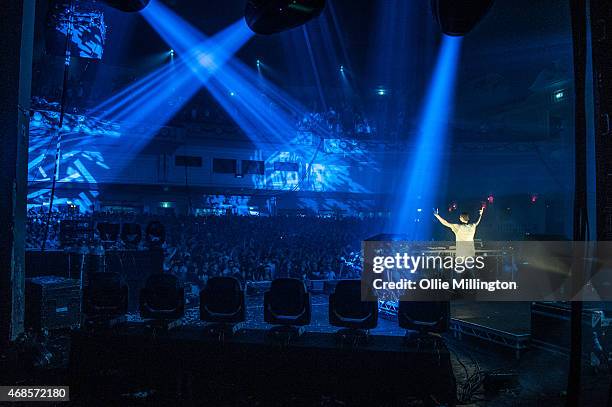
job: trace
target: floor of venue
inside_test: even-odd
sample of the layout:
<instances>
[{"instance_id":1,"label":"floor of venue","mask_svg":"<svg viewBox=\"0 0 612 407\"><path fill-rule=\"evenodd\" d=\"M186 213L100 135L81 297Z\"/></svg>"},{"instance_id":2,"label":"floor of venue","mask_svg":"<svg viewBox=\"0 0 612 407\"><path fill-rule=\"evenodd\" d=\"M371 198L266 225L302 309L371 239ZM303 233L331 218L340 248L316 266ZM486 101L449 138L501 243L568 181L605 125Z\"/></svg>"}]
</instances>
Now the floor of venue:
<instances>
[{"instance_id":1,"label":"floor of venue","mask_svg":"<svg viewBox=\"0 0 612 407\"><path fill-rule=\"evenodd\" d=\"M493 402L497 406L540 406L545 399L547 406L564 405L564 395L568 358L564 355L530 347L518 357L513 350L500 345L465 335L459 338L452 331L443 335L446 344L450 351L454 375L457 381L458 405L485 406ZM530 303L485 303L455 304L452 309L452 318L485 324L497 324L496 328L524 332L529 330ZM36 375L29 375L29 380L45 384L64 383L68 375L70 332L53 332L45 342L45 349L49 354L50 363L39 369ZM606 373L587 368L583 375L584 405L605 405L610 378ZM489 392L476 388L478 373L492 371L503 373L518 373L518 383L499 391ZM150 389L140 383L132 391L121 395L122 405L167 405L173 401L160 396L154 389ZM306 327L306 331L323 332L334 332L335 328L330 326L327 320L327 295L315 293L312 297L312 323ZM293 399L281 398L275 401L276 405L333 406L352 405L329 394L314 394L309 398L297 397ZM261 395L244 393L239 389L234 389L215 399L215 405L268 405L269 399L257 399ZM270 327L263 322L262 298L258 295L247 297L247 320L245 328L266 330ZM374 342L378 336L400 336L406 334L394 320L379 318L378 327L372 331ZM183 321L184 326L200 325L197 308L188 308ZM72 401L72 405L107 405L105 400L87 398ZM402 400L399 405L423 405L417 400ZM381 399L379 405L397 405L397 400L392 401ZM197 400L188 400L185 405L197 405ZM139 319L131 314L128 318L134 322ZM5 373L10 366L0 366ZM8 365L10 360L1 361Z\"/></svg>"}]
</instances>

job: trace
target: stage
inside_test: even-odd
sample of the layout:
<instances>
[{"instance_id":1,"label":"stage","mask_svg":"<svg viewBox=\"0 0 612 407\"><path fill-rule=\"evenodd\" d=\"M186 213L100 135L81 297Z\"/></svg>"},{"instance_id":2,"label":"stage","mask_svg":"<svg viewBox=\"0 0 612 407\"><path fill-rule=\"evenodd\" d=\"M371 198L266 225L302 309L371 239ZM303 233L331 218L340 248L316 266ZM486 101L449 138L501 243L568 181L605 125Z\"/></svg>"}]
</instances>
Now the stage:
<instances>
[{"instance_id":1,"label":"stage","mask_svg":"<svg viewBox=\"0 0 612 407\"><path fill-rule=\"evenodd\" d=\"M409 366L401 388L393 391L406 399L422 397L410 383L417 376L438 377L448 390L450 374L460 395L467 378L478 372L517 373L517 387L502 393L478 393L476 405L485 405L493 400L503 405L512 406L518 394L529 405L537 405L544 395L550 406L564 404L560 391L565 386L567 357L527 347L519 351L508 344L498 341L499 335L529 339L530 303L485 303L453 304L451 331L443 335L445 346L428 364L440 357L443 363L438 370L425 369L410 347L403 346L404 331L398 328L395 321L379 318L378 327L372 330L373 344L358 350L343 349L333 340L336 329L327 322L327 295L316 294L312 296L312 320L299 342L287 348L266 344L264 331L271 327L263 322L263 310L259 296L249 296L247 302L247 320L236 344L220 348L204 338L203 327L196 308L187 309L183 327L174 332L155 336L146 334L132 315L131 331L98 338L78 333L72 337L72 352L71 377L80 376L80 372L113 373L102 386L97 375L81 382L77 388L83 391L95 390L98 394L90 397L107 400L127 400L140 397L146 400L162 400L177 391L184 392L186 398L197 397L205 388L229 406L228 398L248 404L256 400L267 405L281 405L297 398L303 400L305 405L318 405L324 400L346 400L350 391L355 390L355 396L372 404L383 404L385 390L395 386L396 373ZM600 401L605 375L590 375L589 397ZM358 370L366 372L363 377L356 373L340 379L338 375ZM237 380L242 384L238 387L220 386L222 382L232 383ZM274 360L274 369L265 369L262 365ZM447 392L442 389L425 387L427 391ZM477 334L470 334L465 329L474 326ZM268 389L251 398L259 387ZM357 382L367 380L365 391ZM160 390L151 391L160 383L165 385ZM360 357L345 358L356 351ZM250 351L237 351L244 344ZM234 362L227 368L230 355ZM207 369L214 369L214 378ZM90 356L78 356L84 351ZM299 369L291 367L303 363ZM349 366L347 360L357 364ZM369 362L363 362L367 354Z\"/></svg>"},{"instance_id":2,"label":"stage","mask_svg":"<svg viewBox=\"0 0 612 407\"><path fill-rule=\"evenodd\" d=\"M521 356L521 353L528 349L531 332L530 322L531 318L531 303L525 302L465 302L465 303L451 303L451 331L456 338L460 339L464 336L468 336L495 346L513 350L517 359Z\"/></svg>"},{"instance_id":3,"label":"stage","mask_svg":"<svg viewBox=\"0 0 612 407\"><path fill-rule=\"evenodd\" d=\"M275 400L297 397L305 399L313 395L327 395L343 400L357 401L361 404L415 399L437 404L454 405L456 389L450 354L441 340L426 346L406 343L402 337L375 335L368 344L356 346L349 344L339 345L335 334L320 332L307 332L288 343L271 340L264 329L244 329L220 342L217 336L207 335L202 327L186 326L154 334L141 325L132 323L106 333L89 334L81 331L72 335L70 372L71 390L78 399L101 398L108 400L120 400L122 394L145 388L156 392L163 398L181 394L186 403L222 400L235 400L236 395L255 396L268 405Z\"/></svg>"},{"instance_id":4,"label":"stage","mask_svg":"<svg viewBox=\"0 0 612 407\"><path fill-rule=\"evenodd\" d=\"M273 400L265 400L271 393L253 396L250 391L236 391L234 387L222 386L221 375L207 383L193 381L192 375L200 376L210 365L202 358L209 353L202 344L203 325L199 320L197 308L188 308L184 320L183 334L178 334L181 351L170 351L173 347L162 336L142 335L142 327L138 328L130 341L126 340L126 335L116 333L89 343L86 348L74 342L75 338L83 338L82 332L65 336L61 333L52 333L48 347L57 356L53 358L59 365L31 376L31 384L42 383L73 384L75 368L80 369L80 383L74 387L74 396L81 389L92 388L98 394L91 394L89 398L78 398L72 405L107 405L113 401L135 405L151 404L164 405L177 391L184 392L195 386L197 391L212 388L218 405L284 405L295 402L297 393L288 394ZM478 372L517 372L519 380L518 386L511 390L493 394L477 393L474 405L486 405L491 401L506 406L514 405L517 396L526 404L535 406L545 399L550 406L563 405L564 400L561 394L566 382L566 368L568 361L565 356L531 348L516 358L512 348L463 333L460 337L452 331L443 335L445 346L444 359L449 358L459 394L468 377ZM482 324L483 329L496 330L518 335L525 334L525 328L529 326L529 303L476 303L453 305L453 324ZM324 359L335 358L331 349L336 345L329 341L335 329L327 323L327 295L315 293L312 297L312 323L306 327L304 346L311 348L310 369L317 369L318 363L330 363ZM370 376L391 377L398 359L410 366L411 352L402 345L404 332L396 326L396 322L380 318L377 329L372 330L376 343L369 352L376 356L384 347L390 350L381 353L381 358L389 363L376 370L366 370ZM261 342L263 332L270 327L263 322L263 311L260 297L249 297L245 339L252 342L251 348L267 349ZM588 397L595 402L601 402L607 388L606 375L589 373ZM344 396L325 391L313 392L298 405L338 405L333 400L346 401ZM303 374L305 378L325 379L324 387L338 382L333 377L319 374ZM314 349L320 345L327 349L324 358L319 358ZM257 377L266 377L265 384L271 380L268 372L257 371ZM180 366L189 366L186 374L175 374ZM79 347L91 355L86 357L75 354ZM147 369L152 362L162 360L155 369ZM368 405L384 404L379 398ZM132 315L130 325L134 326L138 319ZM244 364L257 359L254 354L251 359L243 359ZM225 375L241 374L230 369ZM160 392L155 383L165 383ZM291 359L277 358L277 364ZM294 371L290 369L285 371L290 378ZM340 354L347 355L351 351L345 349ZM100 376L107 378L103 385ZM371 363L377 363L378 355ZM88 365L78 367L81 362ZM186 394L187 399L194 396Z\"/></svg>"},{"instance_id":5,"label":"stage","mask_svg":"<svg viewBox=\"0 0 612 407\"><path fill-rule=\"evenodd\" d=\"M460 302L451 304L451 318L450 331L445 334L460 340L468 337L488 346L495 350L506 351L511 351L517 359L529 348L530 332L530 309L531 303L523 302ZM309 332L330 333L338 330L328 323L328 297L324 294L313 294L311 303L312 307L312 319L310 324L304 328ZM247 300L247 313L244 327L248 329L268 329L269 325L263 321L263 298L259 295L248 295ZM397 336L404 336L406 331L398 326L392 316L384 316L380 313L377 327L369 331L374 335ZM193 326L202 326L203 324L199 319L199 308L186 308L183 324ZM128 320L135 322L141 320L137 314L128 314Z\"/></svg>"},{"instance_id":6,"label":"stage","mask_svg":"<svg viewBox=\"0 0 612 407\"><path fill-rule=\"evenodd\" d=\"M470 335L464 330L469 324L479 327L478 331L488 331L528 337L530 303L485 303L455 304L452 309L452 331L444 335L444 342L453 342L451 354L445 345L429 348L406 344L404 339L405 331L399 328L396 321L380 318L377 327L371 331L372 343L355 347L339 344L334 334L338 329L328 323L328 296L315 293L312 297L312 321L300 338L288 345L271 342L265 333L271 327L263 321L263 309L261 295L247 296L247 319L238 333L221 343L207 335L196 308L188 308L181 326L170 331L154 333L146 329L136 315L129 315L129 323L104 334L74 333L71 340L70 376L79 397L97 397L109 400L122 398L116 393L127 394L138 393L139 388L154 389L162 399L177 392L185 392L187 398L210 397L208 383L222 379L226 387L230 386L243 396L255 394L269 401L277 397L304 397L310 394L323 394L343 400L379 400L420 399L453 404L456 391L455 375L465 380L462 364L467 364L471 372L481 369L479 362L467 361L463 349L474 346L456 341L463 335ZM501 354L499 346L507 345L483 336L473 335L495 347L493 352ZM213 391L214 397L231 398L226 388ZM94 377L83 379L85 372L97 372Z\"/></svg>"},{"instance_id":7,"label":"stage","mask_svg":"<svg viewBox=\"0 0 612 407\"><path fill-rule=\"evenodd\" d=\"M458 339L467 336L483 341L494 347L514 351L517 358L528 348L530 335L530 302L459 302L451 304L451 322L450 331L445 335L452 335ZM305 329L311 332L335 332L337 328L330 326L328 320L328 297L324 294L313 294L312 299L312 322ZM260 296L247 296L247 318L245 327L251 329L266 329L270 326L263 322L263 301ZM377 328L371 330L372 335L399 336L405 336L405 330L400 328L395 320L379 316ZM187 324L201 325L198 319L198 309L187 309L185 320ZM131 320L137 320L137 315L132 315Z\"/></svg>"}]
</instances>

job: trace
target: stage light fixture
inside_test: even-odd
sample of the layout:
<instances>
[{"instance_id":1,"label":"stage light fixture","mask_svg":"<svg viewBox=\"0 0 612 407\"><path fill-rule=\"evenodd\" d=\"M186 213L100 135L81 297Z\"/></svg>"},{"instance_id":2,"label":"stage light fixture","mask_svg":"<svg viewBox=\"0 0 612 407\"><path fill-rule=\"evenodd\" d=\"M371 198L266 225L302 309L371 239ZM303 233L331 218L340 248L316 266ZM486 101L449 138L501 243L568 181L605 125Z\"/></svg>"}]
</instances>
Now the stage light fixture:
<instances>
[{"instance_id":1,"label":"stage light fixture","mask_svg":"<svg viewBox=\"0 0 612 407\"><path fill-rule=\"evenodd\" d=\"M245 19L250 29L257 34L268 35L288 30L299 26L319 16L325 7L327 0L248 0L245 9Z\"/></svg>"},{"instance_id":2,"label":"stage light fixture","mask_svg":"<svg viewBox=\"0 0 612 407\"><path fill-rule=\"evenodd\" d=\"M351 335L351 331L360 330L368 330L376 327L378 319L378 301L362 301L362 293L361 280L340 280L337 284L334 291L329 297L329 304L328 313L330 325L349 329L342 331L342 334L348 335L353 337L358 336L354 331Z\"/></svg>"},{"instance_id":3,"label":"stage light fixture","mask_svg":"<svg viewBox=\"0 0 612 407\"><path fill-rule=\"evenodd\" d=\"M402 328L412 331L416 331L416 335L417 339L426 337L431 333L440 334L448 330L450 323L450 303L446 301L435 302L431 301L426 302L412 301L402 298L399 303L398 314L398 325ZM408 332L406 338L411 340L415 334Z\"/></svg>"},{"instance_id":4,"label":"stage light fixture","mask_svg":"<svg viewBox=\"0 0 612 407\"><path fill-rule=\"evenodd\" d=\"M170 56L174 56L175 55L175 51L172 49L170 49L169 54Z\"/></svg>"},{"instance_id":5,"label":"stage light fixture","mask_svg":"<svg viewBox=\"0 0 612 407\"><path fill-rule=\"evenodd\" d=\"M244 292L239 281L232 277L213 277L208 280L206 285L200 292L200 319L209 323L206 328L208 333L218 337L221 341L228 334L234 334L240 329L246 317L246 309Z\"/></svg>"},{"instance_id":6,"label":"stage light fixture","mask_svg":"<svg viewBox=\"0 0 612 407\"><path fill-rule=\"evenodd\" d=\"M184 290L183 286L175 276L168 274L152 274L146 281L145 286L140 293L140 314L143 319L151 319L161 321L170 321L179 319L184 316Z\"/></svg>"},{"instance_id":7,"label":"stage light fixture","mask_svg":"<svg viewBox=\"0 0 612 407\"><path fill-rule=\"evenodd\" d=\"M142 10L147 7L151 0L103 0L104 3L113 8L126 12L138 12Z\"/></svg>"},{"instance_id":8,"label":"stage light fixture","mask_svg":"<svg viewBox=\"0 0 612 407\"><path fill-rule=\"evenodd\" d=\"M279 278L272 281L269 291L264 292L264 322L277 325L268 332L274 336L288 340L303 333L303 326L309 324L311 320L311 307L310 296L302 280L291 278Z\"/></svg>"},{"instance_id":9,"label":"stage light fixture","mask_svg":"<svg viewBox=\"0 0 612 407\"><path fill-rule=\"evenodd\" d=\"M566 94L564 89L560 89L560 90L555 91L553 95L553 99L555 102L559 102L565 99Z\"/></svg>"},{"instance_id":10,"label":"stage light fixture","mask_svg":"<svg viewBox=\"0 0 612 407\"><path fill-rule=\"evenodd\" d=\"M470 32L482 19L491 7L495 0L431 0L432 12L443 33L452 36L463 36Z\"/></svg>"},{"instance_id":11,"label":"stage light fixture","mask_svg":"<svg viewBox=\"0 0 612 407\"><path fill-rule=\"evenodd\" d=\"M84 310L88 321L95 323L103 323L108 322L127 313L128 305L128 286L122 282L119 274L110 272L98 272L92 274L89 279L89 285L83 289L83 294Z\"/></svg>"}]
</instances>

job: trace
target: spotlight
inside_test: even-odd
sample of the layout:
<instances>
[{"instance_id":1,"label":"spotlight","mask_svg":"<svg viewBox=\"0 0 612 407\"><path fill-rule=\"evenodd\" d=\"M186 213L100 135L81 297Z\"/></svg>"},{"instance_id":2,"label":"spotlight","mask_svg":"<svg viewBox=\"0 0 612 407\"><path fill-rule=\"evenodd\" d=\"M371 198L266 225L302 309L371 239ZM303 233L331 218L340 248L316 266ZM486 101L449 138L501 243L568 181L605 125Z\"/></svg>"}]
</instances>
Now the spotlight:
<instances>
[{"instance_id":1,"label":"spotlight","mask_svg":"<svg viewBox=\"0 0 612 407\"><path fill-rule=\"evenodd\" d=\"M309 294L302 280L291 278L279 278L272 281L270 290L264 293L264 321L268 323L278 325L269 331L272 336L278 336L279 338L290 339L301 334L304 330L296 327L302 327L309 324L311 320L311 306Z\"/></svg>"},{"instance_id":2,"label":"spotlight","mask_svg":"<svg viewBox=\"0 0 612 407\"><path fill-rule=\"evenodd\" d=\"M450 304L448 301L434 302L427 302L407 301L402 298L399 303L398 314L398 323L400 327L412 331L416 331L416 336L411 332L406 332L406 339L410 342L415 339L420 342L424 339L428 338L430 334L440 334L448 330L450 323Z\"/></svg>"},{"instance_id":3,"label":"spotlight","mask_svg":"<svg viewBox=\"0 0 612 407\"><path fill-rule=\"evenodd\" d=\"M443 33L452 36L463 36L470 32L486 14L493 4L494 0L431 0L431 5L433 14Z\"/></svg>"},{"instance_id":4,"label":"spotlight","mask_svg":"<svg viewBox=\"0 0 612 407\"><path fill-rule=\"evenodd\" d=\"M147 7L151 0L103 0L103 2L109 6L124 12L137 12L142 10Z\"/></svg>"},{"instance_id":5,"label":"spotlight","mask_svg":"<svg viewBox=\"0 0 612 407\"><path fill-rule=\"evenodd\" d=\"M250 29L257 34L268 35L291 29L301 25L320 15L326 4L326 0L248 0L245 9L245 19Z\"/></svg>"},{"instance_id":6,"label":"spotlight","mask_svg":"<svg viewBox=\"0 0 612 407\"><path fill-rule=\"evenodd\" d=\"M344 68L342 64L340 67L340 72L343 73L344 73Z\"/></svg>"},{"instance_id":7,"label":"spotlight","mask_svg":"<svg viewBox=\"0 0 612 407\"><path fill-rule=\"evenodd\" d=\"M554 92L553 97L555 102L557 102L562 101L565 97L565 91L562 89Z\"/></svg>"},{"instance_id":8,"label":"spotlight","mask_svg":"<svg viewBox=\"0 0 612 407\"><path fill-rule=\"evenodd\" d=\"M261 66L261 61L258 59L257 58L256 64L258 68Z\"/></svg>"},{"instance_id":9,"label":"spotlight","mask_svg":"<svg viewBox=\"0 0 612 407\"><path fill-rule=\"evenodd\" d=\"M93 324L100 323L111 323L114 319L122 316L127 313L128 305L128 287L122 282L119 274L110 272L98 272L91 275L89 281L89 285L83 289L83 295L84 309L88 322Z\"/></svg>"},{"instance_id":10,"label":"spotlight","mask_svg":"<svg viewBox=\"0 0 612 407\"><path fill-rule=\"evenodd\" d=\"M146 280L145 287L141 290L140 297L140 314L143 319L152 319L163 324L169 321L178 320L184 316L184 289L182 285L175 276L168 274L153 274Z\"/></svg>"},{"instance_id":11,"label":"spotlight","mask_svg":"<svg viewBox=\"0 0 612 407\"><path fill-rule=\"evenodd\" d=\"M232 97L236 95L235 92L231 91L230 92L230 96L232 96Z\"/></svg>"},{"instance_id":12,"label":"spotlight","mask_svg":"<svg viewBox=\"0 0 612 407\"><path fill-rule=\"evenodd\" d=\"M381 87L382 88L378 88L376 92L377 94L377 95L381 96L385 96L386 95L386 91L385 89Z\"/></svg>"},{"instance_id":13,"label":"spotlight","mask_svg":"<svg viewBox=\"0 0 612 407\"><path fill-rule=\"evenodd\" d=\"M244 292L238 280L232 277L212 277L208 281L205 287L200 292L200 320L211 323L207 328L208 333L217 335L222 340L226 333L233 334L241 327L246 318L245 309L246 309Z\"/></svg>"},{"instance_id":14,"label":"spotlight","mask_svg":"<svg viewBox=\"0 0 612 407\"><path fill-rule=\"evenodd\" d=\"M169 54L169 55L173 57L175 55L175 51L172 49L170 49Z\"/></svg>"},{"instance_id":15,"label":"spotlight","mask_svg":"<svg viewBox=\"0 0 612 407\"><path fill-rule=\"evenodd\" d=\"M353 340L366 339L369 337L369 330L377 327L378 313L378 301L363 301L361 297L361 280L340 280L337 284L335 290L329 297L329 310L328 308L329 321L331 325L343 328L338 333L338 338L342 340L349 338Z\"/></svg>"}]
</instances>

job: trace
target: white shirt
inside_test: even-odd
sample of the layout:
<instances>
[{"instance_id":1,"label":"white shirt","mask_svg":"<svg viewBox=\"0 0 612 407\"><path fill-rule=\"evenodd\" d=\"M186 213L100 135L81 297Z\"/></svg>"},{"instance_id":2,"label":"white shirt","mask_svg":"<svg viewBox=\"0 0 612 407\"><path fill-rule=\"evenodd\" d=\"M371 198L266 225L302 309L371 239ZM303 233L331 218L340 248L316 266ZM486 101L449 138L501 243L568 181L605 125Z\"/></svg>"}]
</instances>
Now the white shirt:
<instances>
[{"instance_id":1,"label":"white shirt","mask_svg":"<svg viewBox=\"0 0 612 407\"><path fill-rule=\"evenodd\" d=\"M450 224L450 227L454 234L457 242L473 242L476 231L476 224L472 223L473 224Z\"/></svg>"},{"instance_id":2,"label":"white shirt","mask_svg":"<svg viewBox=\"0 0 612 407\"><path fill-rule=\"evenodd\" d=\"M451 224L450 227L454 233L456 238L456 257L475 257L475 253L474 238L476 230L476 224L472 223L473 224Z\"/></svg>"}]
</instances>

